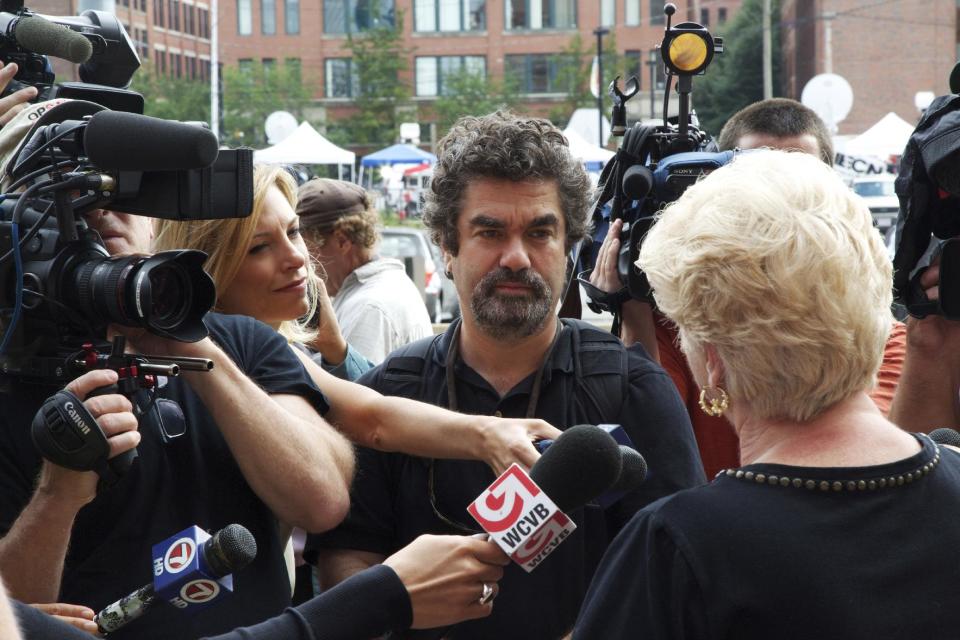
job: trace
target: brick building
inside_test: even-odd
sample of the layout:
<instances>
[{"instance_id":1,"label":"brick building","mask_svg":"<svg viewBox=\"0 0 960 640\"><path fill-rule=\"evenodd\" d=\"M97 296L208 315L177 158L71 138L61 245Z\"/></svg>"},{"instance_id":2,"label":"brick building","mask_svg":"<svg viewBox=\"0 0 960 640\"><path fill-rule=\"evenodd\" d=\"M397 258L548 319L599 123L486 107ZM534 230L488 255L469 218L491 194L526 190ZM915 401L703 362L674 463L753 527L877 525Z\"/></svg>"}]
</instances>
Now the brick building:
<instances>
[{"instance_id":1,"label":"brick building","mask_svg":"<svg viewBox=\"0 0 960 640\"><path fill-rule=\"evenodd\" d=\"M838 134L854 134L863 132L891 110L909 122L915 122L919 116L913 97L919 91L931 91L938 95L949 93L948 78L958 56L958 6L954 0L899 0L895 2L878 2L874 0L785 0L781 8L783 71L782 85L785 95L799 99L805 83L816 74L830 72L843 76L853 88L854 99L851 112L839 126Z\"/></svg>"},{"instance_id":2,"label":"brick building","mask_svg":"<svg viewBox=\"0 0 960 640\"><path fill-rule=\"evenodd\" d=\"M648 65L651 49L661 41L664 24L662 0L220 0L218 37L220 64L230 66L256 61L300 67L304 77L314 81L312 119L320 122L346 116L352 107L351 61L345 45L347 33L358 33L373 25L390 23L403 14L403 47L412 51L403 80L410 84L415 104L427 105L444 91L444 79L465 68L498 79L506 72L514 73L527 111L545 113L565 97L564 88L559 85L556 57L579 32L585 50L595 46L594 29L602 25L614 35L617 50L640 81L641 93L629 103L633 119L650 117L651 70L655 71L654 85L662 90L662 69ZM40 0L29 8L54 15L72 15L87 9L112 10L126 27L143 61L149 60L159 73L203 81L209 79L210 53L210 0ZM733 15L741 0L687 0L674 20L695 20L718 32ZM69 65L60 65L58 79L71 79ZM658 114L662 96L661 91L653 96Z\"/></svg>"}]
</instances>

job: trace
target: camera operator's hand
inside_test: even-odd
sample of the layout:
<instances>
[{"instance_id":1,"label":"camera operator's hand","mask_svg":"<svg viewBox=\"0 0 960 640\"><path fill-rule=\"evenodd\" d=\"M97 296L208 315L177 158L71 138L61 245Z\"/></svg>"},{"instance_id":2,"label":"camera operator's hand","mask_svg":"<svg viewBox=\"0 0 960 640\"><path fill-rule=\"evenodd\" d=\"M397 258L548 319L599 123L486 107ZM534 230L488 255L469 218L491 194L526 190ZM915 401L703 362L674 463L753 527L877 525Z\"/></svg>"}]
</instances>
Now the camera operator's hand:
<instances>
[{"instance_id":1,"label":"camera operator's hand","mask_svg":"<svg viewBox=\"0 0 960 640\"><path fill-rule=\"evenodd\" d=\"M891 421L909 430L926 432L941 427L957 427L960 423L960 407L958 403L957 391L960 386L960 322L949 320L942 316L933 314L921 319L913 317L906 319L907 333L906 353L900 379L891 406L889 417ZM921 274L919 281L930 301L939 299L940 266L937 260Z\"/></svg>"},{"instance_id":2,"label":"camera operator's hand","mask_svg":"<svg viewBox=\"0 0 960 640\"><path fill-rule=\"evenodd\" d=\"M309 345L321 354L324 362L329 365L337 365L343 362L347 353L347 343L343 337L329 296L324 281L319 279L318 283L317 336Z\"/></svg>"},{"instance_id":3,"label":"camera operator's hand","mask_svg":"<svg viewBox=\"0 0 960 640\"><path fill-rule=\"evenodd\" d=\"M37 89L34 87L26 87L0 99L0 126L7 124L14 117L27 106L30 100L34 99L37 95ZM0 92L2 92L17 73L18 69L16 63L11 63L4 65L0 64Z\"/></svg>"},{"instance_id":4,"label":"camera operator's hand","mask_svg":"<svg viewBox=\"0 0 960 640\"><path fill-rule=\"evenodd\" d=\"M127 398L119 394L111 394L87 398L88 394L98 388L117 383L117 373L111 370L93 370L77 378L67 385L66 389L84 401L84 405L101 427L108 439L111 458L137 446L140 441L137 418L132 412L132 405ZM75 471L44 461L39 481L38 490L75 505L79 508L96 498L97 473Z\"/></svg>"},{"instance_id":5,"label":"camera operator's hand","mask_svg":"<svg viewBox=\"0 0 960 640\"><path fill-rule=\"evenodd\" d=\"M650 304L629 298L623 303L620 310L621 320L621 340L628 346L637 342L641 343L653 359L659 361L658 351L653 314ZM620 237L623 226L622 218L612 222L598 252L594 268L590 275L590 283L605 292L612 293L619 290L624 286L620 279L618 271L618 262L621 243Z\"/></svg>"},{"instance_id":6,"label":"camera operator's hand","mask_svg":"<svg viewBox=\"0 0 960 640\"><path fill-rule=\"evenodd\" d=\"M421 629L448 626L462 621L486 617L491 613L498 588L497 583L503 575L503 567L511 561L495 543L473 537L422 535L382 563L395 571L409 594L413 613L412 629ZM485 584L493 588L493 595L482 605L480 600Z\"/></svg>"}]
</instances>

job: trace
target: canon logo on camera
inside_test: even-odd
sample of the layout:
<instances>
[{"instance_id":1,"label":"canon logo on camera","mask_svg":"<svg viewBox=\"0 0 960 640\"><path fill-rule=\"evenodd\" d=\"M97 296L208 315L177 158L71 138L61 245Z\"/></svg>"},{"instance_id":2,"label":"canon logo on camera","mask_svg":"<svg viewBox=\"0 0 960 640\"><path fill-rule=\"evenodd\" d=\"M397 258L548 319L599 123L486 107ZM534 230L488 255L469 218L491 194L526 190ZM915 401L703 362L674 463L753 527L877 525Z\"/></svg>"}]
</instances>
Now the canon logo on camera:
<instances>
[{"instance_id":1,"label":"canon logo on camera","mask_svg":"<svg viewBox=\"0 0 960 640\"><path fill-rule=\"evenodd\" d=\"M88 435L91 430L81 416L76 410L72 402L67 402L64 406L68 414L72 420L83 433L84 435Z\"/></svg>"}]
</instances>

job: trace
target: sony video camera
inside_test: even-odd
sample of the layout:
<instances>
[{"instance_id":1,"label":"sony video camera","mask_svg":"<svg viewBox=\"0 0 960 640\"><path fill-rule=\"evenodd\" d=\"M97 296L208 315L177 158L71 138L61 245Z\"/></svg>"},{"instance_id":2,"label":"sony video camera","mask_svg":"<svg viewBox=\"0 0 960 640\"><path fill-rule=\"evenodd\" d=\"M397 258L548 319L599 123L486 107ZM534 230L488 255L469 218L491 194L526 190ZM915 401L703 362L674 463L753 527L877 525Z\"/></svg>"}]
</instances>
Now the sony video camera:
<instances>
[{"instance_id":1,"label":"sony video camera","mask_svg":"<svg viewBox=\"0 0 960 640\"><path fill-rule=\"evenodd\" d=\"M83 101L65 101L42 113L0 170L4 186L0 208L0 300L3 340L0 346L0 370L7 376L47 383L64 383L92 368L109 365L86 345L104 341L108 324L143 327L155 334L183 341L196 341L208 335L201 319L215 301L214 283L201 267L207 256L200 251L169 251L150 256L109 257L100 236L86 225L83 214L98 208L168 219L188 220L248 216L253 208L252 149L218 151L217 139L205 127L111 110Z\"/></svg>"},{"instance_id":2,"label":"sony video camera","mask_svg":"<svg viewBox=\"0 0 960 640\"><path fill-rule=\"evenodd\" d=\"M578 255L578 280L589 296L591 309L617 313L621 304L628 299L650 300L650 289L645 275L635 266L642 238L653 223L655 214L667 204L674 201L696 180L729 162L735 156L733 151L718 152L711 138L698 128L695 116L690 109L693 76L703 74L715 55L723 52L722 39L711 35L703 26L690 21L670 26L676 9L672 3L663 7L667 19L664 37L658 49L667 74L662 125L645 125L639 122L627 129L625 103L637 93L639 84L634 76L626 84L626 93L620 90L617 77L609 86L612 99L611 134L624 137L617 154L605 165L600 178L600 193L592 218L594 242ZM618 270L623 287L619 292L604 293L589 282L589 275L610 223L618 218L624 220ZM678 78L679 113L675 120L668 119L668 106L673 76Z\"/></svg>"},{"instance_id":3,"label":"sony video camera","mask_svg":"<svg viewBox=\"0 0 960 640\"><path fill-rule=\"evenodd\" d=\"M38 88L37 103L58 97L91 101L111 109L143 114L143 97L138 93L126 89L141 63L138 55L124 28L115 15L104 11L87 10L77 16L66 17L41 15L24 8L22 0L0 0L0 60L5 64L15 62L19 71L2 95L6 95L27 86ZM53 56L79 64L80 82L55 83L55 76L46 56Z\"/></svg>"}]
</instances>

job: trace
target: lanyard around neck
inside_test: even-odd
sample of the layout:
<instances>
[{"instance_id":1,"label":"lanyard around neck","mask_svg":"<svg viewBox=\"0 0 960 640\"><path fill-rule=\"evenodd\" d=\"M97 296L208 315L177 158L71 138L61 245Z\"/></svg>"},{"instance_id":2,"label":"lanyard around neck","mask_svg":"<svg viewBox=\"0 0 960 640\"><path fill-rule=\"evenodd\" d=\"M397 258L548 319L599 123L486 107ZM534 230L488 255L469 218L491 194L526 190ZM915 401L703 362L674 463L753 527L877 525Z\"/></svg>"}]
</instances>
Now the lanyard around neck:
<instances>
[{"instance_id":1,"label":"lanyard around neck","mask_svg":"<svg viewBox=\"0 0 960 640\"><path fill-rule=\"evenodd\" d=\"M449 348L445 360L445 374L448 397L448 408L452 411L458 411L459 407L456 389L456 379L454 373L454 366L459 355L459 340L462 321L454 327ZM541 392L544 373L548 366L552 352L560 336L562 323L557 319L556 331L533 381L525 417L530 418L534 417Z\"/></svg>"}]
</instances>

